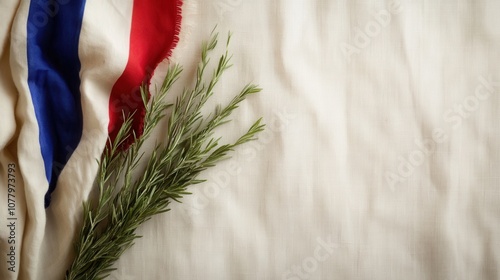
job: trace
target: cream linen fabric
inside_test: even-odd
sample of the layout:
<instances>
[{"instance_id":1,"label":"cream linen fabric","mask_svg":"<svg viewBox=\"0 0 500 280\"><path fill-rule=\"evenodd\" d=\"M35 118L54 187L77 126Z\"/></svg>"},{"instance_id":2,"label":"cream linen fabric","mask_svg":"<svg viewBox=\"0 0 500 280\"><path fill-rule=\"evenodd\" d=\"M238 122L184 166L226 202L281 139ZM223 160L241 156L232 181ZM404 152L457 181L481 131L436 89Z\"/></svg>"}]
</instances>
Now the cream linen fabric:
<instances>
[{"instance_id":1,"label":"cream linen fabric","mask_svg":"<svg viewBox=\"0 0 500 280\"><path fill-rule=\"evenodd\" d=\"M222 80L213 103L225 103L247 82L257 82L264 90L243 103L230 123L219 130L224 140L231 141L261 115L268 126L258 140L238 149L233 158L203 174L209 181L192 189L193 195L185 198L183 204L173 204L171 212L155 217L140 228L141 239L123 255L109 279L131 280L136 279L291 279L500 279L500 122L500 16L500 2L493 0L394 1L278 0L208 0L188 1L190 9L184 13L185 26L173 59L185 66L184 75L177 85L177 92L193 79L201 40L206 39L216 23L222 36L229 30L234 32L231 48L234 66ZM47 212L20 201L17 206L21 222L35 216L44 227L18 228L17 236L40 247L18 252L18 256L29 259L23 279L53 279L67 267L68 242L78 221L76 207L71 208L70 217L64 217L64 203ZM6 172L4 164L22 153L9 143L23 119L14 119L15 91L3 68L0 83L2 93L0 146L2 199L5 195ZM17 279L5 267L6 248L2 248L0 279ZM94 169L89 166L82 171L75 169L76 175L87 179ZM5 40L9 26L1 24L1 40ZM18 8L5 1L0 4L1 10ZM2 62L9 55L2 41ZM86 197L85 188L71 199ZM7 236L6 226L1 226L1 239ZM166 64L157 73L156 82L160 79ZM4 205L0 223L6 224ZM47 241L43 236L61 237ZM31 207L35 213L23 212ZM161 128L156 137L161 139Z\"/></svg>"},{"instance_id":2,"label":"cream linen fabric","mask_svg":"<svg viewBox=\"0 0 500 280\"><path fill-rule=\"evenodd\" d=\"M234 67L221 84L217 102L224 102L247 81L257 81L264 89L262 93L247 100L238 111L233 122L220 131L228 139L232 139L256 118L262 115L268 126L259 141L237 150L233 161L227 161L204 175L210 182L192 189L194 194L181 205L175 205L170 213L157 217L141 228L142 239L122 257L111 279L381 279L500 279L500 146L500 82L500 1L378 1L284 0L266 1L212 0L198 2L198 9L188 46L175 54L192 75L200 40L206 38L215 23L221 32L233 31Z\"/></svg>"}]
</instances>

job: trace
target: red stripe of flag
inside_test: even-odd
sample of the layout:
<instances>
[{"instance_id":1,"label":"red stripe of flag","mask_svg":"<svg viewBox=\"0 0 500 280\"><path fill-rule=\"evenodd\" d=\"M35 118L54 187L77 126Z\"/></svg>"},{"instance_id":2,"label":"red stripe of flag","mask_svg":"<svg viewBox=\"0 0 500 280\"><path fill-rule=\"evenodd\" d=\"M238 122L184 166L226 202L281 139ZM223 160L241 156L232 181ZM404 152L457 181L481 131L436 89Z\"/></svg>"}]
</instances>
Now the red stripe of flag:
<instances>
[{"instance_id":1,"label":"red stripe of flag","mask_svg":"<svg viewBox=\"0 0 500 280\"><path fill-rule=\"evenodd\" d=\"M149 85L153 71L161 61L170 56L171 52L177 43L178 33L180 29L182 0L135 0L133 4L129 57L125 70L113 86L110 98L109 109L109 119L108 132L111 140L114 140L124 120L122 110L127 114L134 112L134 119L132 125L133 129L138 136L142 134L145 110L143 105L139 88L144 81Z\"/></svg>"}]
</instances>

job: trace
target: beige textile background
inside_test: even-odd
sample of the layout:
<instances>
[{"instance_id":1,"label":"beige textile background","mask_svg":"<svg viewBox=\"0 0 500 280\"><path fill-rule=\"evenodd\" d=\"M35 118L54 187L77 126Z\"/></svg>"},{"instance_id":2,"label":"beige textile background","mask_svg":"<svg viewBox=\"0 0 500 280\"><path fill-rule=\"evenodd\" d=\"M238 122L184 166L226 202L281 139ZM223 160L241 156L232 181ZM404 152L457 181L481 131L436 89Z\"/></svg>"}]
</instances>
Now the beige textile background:
<instances>
[{"instance_id":1,"label":"beige textile background","mask_svg":"<svg viewBox=\"0 0 500 280\"><path fill-rule=\"evenodd\" d=\"M119 262L115 279L448 279L500 279L500 147L500 98L500 38L500 1L380 1L284 0L268 1L213 0L199 1L187 48L177 51L179 62L194 66L200 39L206 38L215 23L221 32L233 31L234 68L222 82L218 102L225 102L245 81L255 81L265 89L245 102L232 123L220 131L230 139L262 115L269 126L259 141L236 151L234 159L205 174L210 182L193 189L194 194L181 205L175 205L171 213L155 218L141 229L143 237Z\"/></svg>"},{"instance_id":2,"label":"beige textile background","mask_svg":"<svg viewBox=\"0 0 500 280\"><path fill-rule=\"evenodd\" d=\"M500 76L500 0L423 0L419 1L333 0L212 0L186 1L190 8L184 14L185 28L174 58L186 68L177 89L192 81L201 41L207 38L216 23L222 37L229 30L234 33L231 49L234 65L220 83L213 103L225 103L247 82L257 82L264 91L246 100L235 113L233 121L218 131L229 142L261 115L268 126L259 140L237 150L233 158L203 174L209 181L192 189L193 195L185 198L183 204L174 204L171 212L155 217L140 228L141 239L123 255L110 279L130 280L135 279L290 279L500 279Z\"/></svg>"}]
</instances>

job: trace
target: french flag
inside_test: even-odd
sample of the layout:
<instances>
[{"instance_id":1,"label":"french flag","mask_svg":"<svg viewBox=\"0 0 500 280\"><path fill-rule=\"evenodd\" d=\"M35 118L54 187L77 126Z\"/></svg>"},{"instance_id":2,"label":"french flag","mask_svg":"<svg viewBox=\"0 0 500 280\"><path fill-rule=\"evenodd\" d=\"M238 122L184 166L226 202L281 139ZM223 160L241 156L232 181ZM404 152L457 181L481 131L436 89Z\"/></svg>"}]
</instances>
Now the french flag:
<instances>
[{"instance_id":1,"label":"french flag","mask_svg":"<svg viewBox=\"0 0 500 280\"><path fill-rule=\"evenodd\" d=\"M160 62L169 57L177 42L181 21L181 0L33 0L21 1L13 21L11 44L11 67L16 76L14 80L22 102L28 109L20 116L26 120L20 130L18 148L26 154L18 159L20 167L41 166L30 170L31 174L23 179L26 185L39 188L36 192L42 194L45 207L50 206L52 194L63 179L65 188L77 188L90 178L108 138L114 138L123 121L122 114L134 112L133 130L140 135L142 131L144 111L139 88L144 83L149 84L154 70ZM76 190L64 190L65 194L77 194Z\"/></svg>"}]
</instances>

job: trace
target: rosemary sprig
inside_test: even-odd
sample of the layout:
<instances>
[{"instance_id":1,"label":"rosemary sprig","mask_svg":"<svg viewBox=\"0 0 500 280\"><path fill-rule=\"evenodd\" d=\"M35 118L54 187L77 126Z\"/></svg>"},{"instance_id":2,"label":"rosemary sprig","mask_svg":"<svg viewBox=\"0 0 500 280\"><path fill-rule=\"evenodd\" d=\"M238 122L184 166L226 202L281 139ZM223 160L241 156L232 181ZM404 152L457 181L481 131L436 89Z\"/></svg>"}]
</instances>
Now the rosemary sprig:
<instances>
[{"instance_id":1,"label":"rosemary sprig","mask_svg":"<svg viewBox=\"0 0 500 280\"><path fill-rule=\"evenodd\" d=\"M226 51L221 55L208 83L205 82L206 69L210 62L209 55L218 44L218 33L212 32L211 39L202 45L201 60L197 68L196 81L193 89L183 91L174 104L166 104L163 100L183 70L180 66L174 65L169 68L163 83L154 96L150 94L149 89L145 84L140 88L146 111L143 134L138 138L131 129L132 116L127 116L115 140L107 145L100 161L96 183L100 198L94 204L89 201L84 203L84 221L75 245L76 256L66 275L67 280L86 279L104 279L114 270L112 266L126 249L133 245L135 239L140 237L135 232L138 227L154 215L168 211L171 201L179 201L187 192L188 186L204 182L198 175L221 160L225 159L234 148L247 142L256 139L256 135L264 129L261 119L257 120L241 137L231 144L219 144L220 138L213 137L214 129L229 121L229 116L249 94L258 93L261 89L254 85L247 85L224 107L218 106L213 113L205 118L200 111L214 93L214 89L222 75L230 66L231 57L227 50L231 37L230 33L226 42ZM141 150L142 145L167 112L169 113L165 143L156 145L149 157L145 169L139 172L138 164L144 154ZM132 137L132 143L126 151L119 148L127 141Z\"/></svg>"}]
</instances>

